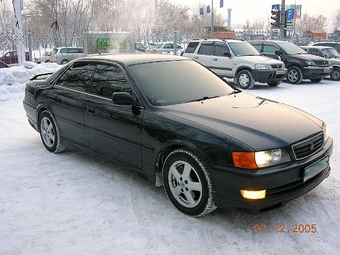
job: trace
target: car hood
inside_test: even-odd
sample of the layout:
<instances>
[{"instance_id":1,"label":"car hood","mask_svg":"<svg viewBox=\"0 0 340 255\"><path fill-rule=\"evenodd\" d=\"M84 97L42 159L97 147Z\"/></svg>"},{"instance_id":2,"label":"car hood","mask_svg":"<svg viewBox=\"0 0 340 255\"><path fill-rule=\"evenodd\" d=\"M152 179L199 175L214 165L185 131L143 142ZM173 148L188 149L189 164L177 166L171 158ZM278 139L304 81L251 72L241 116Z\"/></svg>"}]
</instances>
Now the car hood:
<instances>
[{"instance_id":1,"label":"car hood","mask_svg":"<svg viewBox=\"0 0 340 255\"><path fill-rule=\"evenodd\" d=\"M304 54L298 54L290 55L301 59L308 60L323 61L328 61L325 58L318 56L306 53L302 53Z\"/></svg>"},{"instance_id":2,"label":"car hood","mask_svg":"<svg viewBox=\"0 0 340 255\"><path fill-rule=\"evenodd\" d=\"M328 60L330 61L332 65L338 65L339 67L340 63L340 58L329 58Z\"/></svg>"},{"instance_id":3,"label":"car hood","mask_svg":"<svg viewBox=\"0 0 340 255\"><path fill-rule=\"evenodd\" d=\"M235 139L255 150L261 150L286 146L305 138L322 130L322 121L311 115L296 108L270 100L243 93L196 102L160 107L164 113L171 115L171 118L177 117L187 122L186 124L204 131L212 132L221 137L228 139Z\"/></svg>"},{"instance_id":4,"label":"car hood","mask_svg":"<svg viewBox=\"0 0 340 255\"><path fill-rule=\"evenodd\" d=\"M269 57L263 56L239 56L241 57L237 57L238 61L238 62L242 62L243 59L246 63L249 63L250 61L254 63L269 64L282 64L282 62L278 60Z\"/></svg>"}]
</instances>

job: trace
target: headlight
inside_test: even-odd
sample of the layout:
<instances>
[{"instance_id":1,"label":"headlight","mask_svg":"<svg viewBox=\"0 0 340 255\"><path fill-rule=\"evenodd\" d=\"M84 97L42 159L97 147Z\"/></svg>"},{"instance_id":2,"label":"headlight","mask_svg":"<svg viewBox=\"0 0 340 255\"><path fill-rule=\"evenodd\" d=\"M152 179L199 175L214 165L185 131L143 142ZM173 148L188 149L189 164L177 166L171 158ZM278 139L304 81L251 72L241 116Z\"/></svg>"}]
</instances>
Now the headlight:
<instances>
[{"instance_id":1,"label":"headlight","mask_svg":"<svg viewBox=\"0 0 340 255\"><path fill-rule=\"evenodd\" d=\"M306 61L306 65L309 66L317 66L316 62L312 60L308 61Z\"/></svg>"},{"instance_id":2,"label":"headlight","mask_svg":"<svg viewBox=\"0 0 340 255\"><path fill-rule=\"evenodd\" d=\"M267 70L270 69L268 65L264 64L255 64L255 69Z\"/></svg>"},{"instance_id":3,"label":"headlight","mask_svg":"<svg viewBox=\"0 0 340 255\"><path fill-rule=\"evenodd\" d=\"M323 124L323 130L324 136L323 134L324 139L324 143L327 141L328 137L328 129L326 125L327 124Z\"/></svg>"},{"instance_id":4,"label":"headlight","mask_svg":"<svg viewBox=\"0 0 340 255\"><path fill-rule=\"evenodd\" d=\"M232 155L234 166L236 167L248 169L255 169L280 164L285 162L289 162L291 160L289 155L285 150L281 149L275 149L271 150L255 152L233 152Z\"/></svg>"}]
</instances>

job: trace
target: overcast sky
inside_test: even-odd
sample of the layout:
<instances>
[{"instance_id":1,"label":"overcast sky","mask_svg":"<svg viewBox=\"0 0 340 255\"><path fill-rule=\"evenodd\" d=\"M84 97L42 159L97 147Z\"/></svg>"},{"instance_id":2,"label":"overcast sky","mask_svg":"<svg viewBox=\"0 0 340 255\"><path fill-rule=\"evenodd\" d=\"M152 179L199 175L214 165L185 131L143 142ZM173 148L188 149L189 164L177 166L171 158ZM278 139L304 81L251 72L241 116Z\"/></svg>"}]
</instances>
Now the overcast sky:
<instances>
[{"instance_id":1,"label":"overcast sky","mask_svg":"<svg viewBox=\"0 0 340 255\"><path fill-rule=\"evenodd\" d=\"M241 24L245 24L245 20L254 21L259 20L263 20L267 21L270 17L270 12L272 5L281 4L281 0L263 0L259 1L251 0L224 0L224 6L221 10L219 6L220 0L213 0L214 10L220 13L225 13L225 17L227 18L227 9L230 8L232 9L231 21L231 25ZM332 25L333 21L336 11L340 12L340 1L338 0L285 0L286 5L291 5L293 4L302 5L302 14L308 14L311 16L320 15L322 14L330 20L330 29L333 29ZM171 2L189 6L193 11L197 10L199 13L199 5L211 5L212 0L170 0Z\"/></svg>"}]
</instances>

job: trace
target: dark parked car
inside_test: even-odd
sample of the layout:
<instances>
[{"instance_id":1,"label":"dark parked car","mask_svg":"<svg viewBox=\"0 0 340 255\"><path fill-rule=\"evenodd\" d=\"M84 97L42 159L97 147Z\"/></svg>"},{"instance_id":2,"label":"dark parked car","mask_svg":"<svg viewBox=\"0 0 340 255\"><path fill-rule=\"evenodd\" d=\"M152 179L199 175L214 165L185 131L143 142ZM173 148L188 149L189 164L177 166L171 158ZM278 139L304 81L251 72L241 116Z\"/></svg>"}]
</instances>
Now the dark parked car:
<instances>
[{"instance_id":1,"label":"dark parked car","mask_svg":"<svg viewBox=\"0 0 340 255\"><path fill-rule=\"evenodd\" d=\"M5 63L1 61L0 62L0 68L8 68L9 66Z\"/></svg>"},{"instance_id":2,"label":"dark parked car","mask_svg":"<svg viewBox=\"0 0 340 255\"><path fill-rule=\"evenodd\" d=\"M0 56L0 61L1 61L9 65L13 64L17 64L18 62L18 56L17 51L7 51L1 58ZM29 61L29 52L25 52L25 60L28 61Z\"/></svg>"},{"instance_id":3,"label":"dark parked car","mask_svg":"<svg viewBox=\"0 0 340 255\"><path fill-rule=\"evenodd\" d=\"M301 110L267 99L253 96L228 85L225 81L195 61L179 56L151 54L137 54L135 55L95 56L83 58L72 61L51 75L43 74L35 76L27 82L23 104L29 122L40 134L42 142L48 151L55 153L65 150L67 146L79 148L114 161L133 171L158 186L164 185L169 198L174 205L183 213L195 216L203 216L218 207L255 212L275 208L310 191L323 181L330 173L329 161L333 148L333 140L327 135L325 123Z\"/></svg>"},{"instance_id":4,"label":"dark parked car","mask_svg":"<svg viewBox=\"0 0 340 255\"><path fill-rule=\"evenodd\" d=\"M340 42L317 42L312 45L314 46L326 46L335 48L335 49L340 55Z\"/></svg>"},{"instance_id":5,"label":"dark parked car","mask_svg":"<svg viewBox=\"0 0 340 255\"><path fill-rule=\"evenodd\" d=\"M309 54L305 51L296 45L290 42L286 41L280 41L261 40L257 41L250 41L251 44L263 55L277 59L283 60L288 71L286 75L286 78L289 83L295 84L299 84L304 79L309 79L313 82L320 82L323 78L331 73L332 69L330 62L327 59Z\"/></svg>"},{"instance_id":6,"label":"dark parked car","mask_svg":"<svg viewBox=\"0 0 340 255\"><path fill-rule=\"evenodd\" d=\"M303 49L310 54L323 57L329 60L333 68L332 72L330 74L331 79L336 81L340 81L340 55L333 47L325 46L301 46L302 50Z\"/></svg>"}]
</instances>

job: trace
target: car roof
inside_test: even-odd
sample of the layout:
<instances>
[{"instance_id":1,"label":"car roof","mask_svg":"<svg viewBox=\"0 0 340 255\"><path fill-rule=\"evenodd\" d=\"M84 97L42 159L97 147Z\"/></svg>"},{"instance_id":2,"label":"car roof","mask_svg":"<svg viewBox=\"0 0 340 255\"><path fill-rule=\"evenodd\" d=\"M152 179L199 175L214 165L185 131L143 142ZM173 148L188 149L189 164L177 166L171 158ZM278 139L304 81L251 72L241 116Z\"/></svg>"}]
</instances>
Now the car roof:
<instances>
[{"instance_id":1,"label":"car roof","mask_svg":"<svg viewBox=\"0 0 340 255\"><path fill-rule=\"evenodd\" d=\"M185 60L191 60L188 58L174 55L162 54L119 54L115 55L99 55L87 57L85 57L75 60L78 61L95 60L119 62L119 63L123 63L126 65L131 65L147 63L158 62L172 61Z\"/></svg>"},{"instance_id":2,"label":"car roof","mask_svg":"<svg viewBox=\"0 0 340 255\"><path fill-rule=\"evenodd\" d=\"M228 39L216 39L212 38L214 39L193 39L190 41L195 41L200 42L205 41L210 42L208 41L220 42L224 42L222 41L229 42L247 42L245 41L240 40Z\"/></svg>"},{"instance_id":3,"label":"car roof","mask_svg":"<svg viewBox=\"0 0 340 255\"><path fill-rule=\"evenodd\" d=\"M312 45L314 45L329 44L340 44L340 42L326 41L322 42L317 42Z\"/></svg>"},{"instance_id":4,"label":"car roof","mask_svg":"<svg viewBox=\"0 0 340 255\"><path fill-rule=\"evenodd\" d=\"M301 48L306 49L330 49L334 48L329 46L315 45L310 45L306 46L300 46Z\"/></svg>"},{"instance_id":5,"label":"car roof","mask_svg":"<svg viewBox=\"0 0 340 255\"><path fill-rule=\"evenodd\" d=\"M251 40L248 42L253 43L260 42L258 43L268 42L280 44L287 43L291 43L291 42L279 40Z\"/></svg>"}]
</instances>

